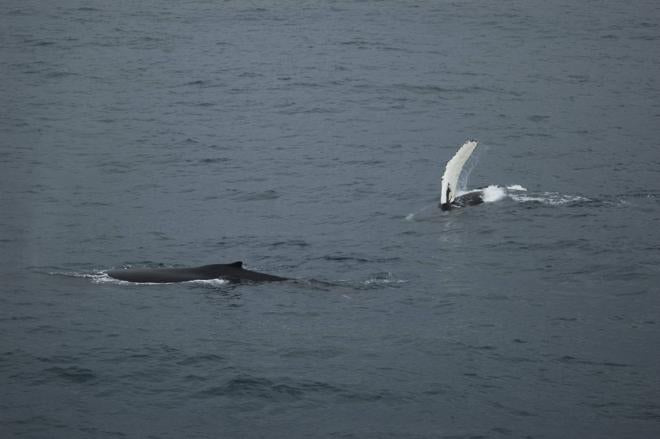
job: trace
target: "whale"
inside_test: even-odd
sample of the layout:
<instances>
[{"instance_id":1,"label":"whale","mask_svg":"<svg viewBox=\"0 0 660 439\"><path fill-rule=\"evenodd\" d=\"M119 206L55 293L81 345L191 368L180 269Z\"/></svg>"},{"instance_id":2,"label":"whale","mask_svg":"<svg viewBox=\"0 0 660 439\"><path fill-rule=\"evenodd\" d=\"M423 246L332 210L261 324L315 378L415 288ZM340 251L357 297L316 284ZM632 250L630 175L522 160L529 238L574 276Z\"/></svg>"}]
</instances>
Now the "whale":
<instances>
[{"instance_id":1,"label":"whale","mask_svg":"<svg viewBox=\"0 0 660 439\"><path fill-rule=\"evenodd\" d=\"M287 278L253 271L244 269L242 260L227 264L216 264L185 268L142 268L116 269L107 271L107 275L118 280L137 283L169 283L184 282L198 280L204 280L221 279L232 283L243 282L269 282L290 280Z\"/></svg>"},{"instance_id":2,"label":"whale","mask_svg":"<svg viewBox=\"0 0 660 439\"><path fill-rule=\"evenodd\" d=\"M474 206L484 202L483 194L483 190L479 189L463 193L459 192L459 178L462 172L464 166L474 151L479 142L472 140L467 140L459 149L451 159L447 162L441 182L441 199L439 205L441 210L446 211L456 207Z\"/></svg>"},{"instance_id":3,"label":"whale","mask_svg":"<svg viewBox=\"0 0 660 439\"><path fill-rule=\"evenodd\" d=\"M484 195L482 189L477 189L454 197L449 204L440 204L441 210L449 210L453 208L459 207L473 206L481 204L484 202Z\"/></svg>"}]
</instances>

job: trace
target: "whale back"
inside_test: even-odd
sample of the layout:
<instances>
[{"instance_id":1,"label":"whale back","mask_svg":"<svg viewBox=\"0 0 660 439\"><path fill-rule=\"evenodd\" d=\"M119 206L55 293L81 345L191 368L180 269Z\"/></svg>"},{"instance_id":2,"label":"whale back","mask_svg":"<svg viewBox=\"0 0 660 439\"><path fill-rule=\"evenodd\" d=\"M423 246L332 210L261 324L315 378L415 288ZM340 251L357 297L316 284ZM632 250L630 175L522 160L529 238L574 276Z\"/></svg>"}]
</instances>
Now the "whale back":
<instances>
[{"instance_id":1,"label":"whale back","mask_svg":"<svg viewBox=\"0 0 660 439\"><path fill-rule=\"evenodd\" d=\"M193 268L148 268L119 269L107 271L107 275L116 279L130 282L145 283L164 283L183 282L192 280L211 279L215 277L211 274L202 272Z\"/></svg>"},{"instance_id":2,"label":"whale back","mask_svg":"<svg viewBox=\"0 0 660 439\"><path fill-rule=\"evenodd\" d=\"M286 278L244 269L242 261L238 261L228 264L217 264L200 267L198 270L202 271L206 274L225 279L231 282L250 281L276 281L287 280Z\"/></svg>"},{"instance_id":3,"label":"whale back","mask_svg":"<svg viewBox=\"0 0 660 439\"><path fill-rule=\"evenodd\" d=\"M145 283L161 283L182 282L194 280L205 280L221 278L231 282L250 281L278 281L287 280L286 278L248 270L244 270L242 261L238 261L228 264L216 264L187 268L143 268L110 270L106 274L116 279L132 282Z\"/></svg>"},{"instance_id":4,"label":"whale back","mask_svg":"<svg viewBox=\"0 0 660 439\"><path fill-rule=\"evenodd\" d=\"M225 269L229 268L230 269L242 269L243 267L243 262L241 261L237 261L232 263L226 264L216 264L206 265L199 267L194 268L192 269L205 270L216 270L220 272L221 272Z\"/></svg>"}]
</instances>

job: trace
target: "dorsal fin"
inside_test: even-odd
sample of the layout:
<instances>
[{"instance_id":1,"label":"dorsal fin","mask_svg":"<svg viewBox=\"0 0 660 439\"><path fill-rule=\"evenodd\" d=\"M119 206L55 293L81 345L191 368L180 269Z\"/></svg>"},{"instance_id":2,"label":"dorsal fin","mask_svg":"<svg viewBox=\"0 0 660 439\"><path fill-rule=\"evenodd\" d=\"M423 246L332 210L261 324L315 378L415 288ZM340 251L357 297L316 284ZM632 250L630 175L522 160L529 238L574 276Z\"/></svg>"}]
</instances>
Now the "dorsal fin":
<instances>
[{"instance_id":1,"label":"dorsal fin","mask_svg":"<svg viewBox=\"0 0 660 439\"><path fill-rule=\"evenodd\" d=\"M235 268L242 268L243 262L241 261L237 261L230 264L226 264L229 266Z\"/></svg>"}]
</instances>

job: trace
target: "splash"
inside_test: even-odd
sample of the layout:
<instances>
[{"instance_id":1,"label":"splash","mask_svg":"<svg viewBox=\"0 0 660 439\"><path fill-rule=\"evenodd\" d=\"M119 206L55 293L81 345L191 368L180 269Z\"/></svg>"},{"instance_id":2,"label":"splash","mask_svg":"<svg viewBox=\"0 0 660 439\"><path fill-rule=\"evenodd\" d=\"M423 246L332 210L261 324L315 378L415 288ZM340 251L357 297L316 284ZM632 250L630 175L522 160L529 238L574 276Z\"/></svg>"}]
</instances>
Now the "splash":
<instances>
[{"instance_id":1,"label":"splash","mask_svg":"<svg viewBox=\"0 0 660 439\"><path fill-rule=\"evenodd\" d=\"M505 188L495 185L491 185L482 190L482 195L484 203L490 203L498 201L503 199L507 196L507 192Z\"/></svg>"},{"instance_id":2,"label":"splash","mask_svg":"<svg viewBox=\"0 0 660 439\"><path fill-rule=\"evenodd\" d=\"M588 198L577 195L567 195L550 192L530 194L526 188L518 184L511 184L507 186L490 185L484 188L474 189L468 189L468 180L471 172L477 163L470 158L479 143L468 139L447 163L442 179L441 192L441 207L449 206L456 197L474 193L478 193L484 203L493 203L508 198L518 203L534 202L554 206L558 206L572 203L590 201ZM408 215L404 218L409 221L415 220L418 215L429 207L426 207Z\"/></svg>"}]
</instances>

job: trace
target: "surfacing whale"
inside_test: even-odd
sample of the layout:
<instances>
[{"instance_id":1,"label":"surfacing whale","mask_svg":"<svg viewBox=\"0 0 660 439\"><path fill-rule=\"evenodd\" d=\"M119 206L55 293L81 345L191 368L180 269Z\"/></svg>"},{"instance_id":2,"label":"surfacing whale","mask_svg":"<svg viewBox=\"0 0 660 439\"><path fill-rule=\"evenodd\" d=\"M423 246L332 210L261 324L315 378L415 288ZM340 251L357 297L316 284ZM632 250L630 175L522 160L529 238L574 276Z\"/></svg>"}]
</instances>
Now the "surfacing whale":
<instances>
[{"instance_id":1,"label":"surfacing whale","mask_svg":"<svg viewBox=\"0 0 660 439\"><path fill-rule=\"evenodd\" d=\"M478 144L478 141L467 140L451 159L447 162L442 179L441 198L439 206L442 210L449 210L454 207L460 207L476 205L483 203L483 190L475 190L458 195L458 183L463 167L468 160Z\"/></svg>"},{"instance_id":2,"label":"surfacing whale","mask_svg":"<svg viewBox=\"0 0 660 439\"><path fill-rule=\"evenodd\" d=\"M240 282L244 281L261 282L284 281L289 279L283 277L247 270L242 267L242 262L238 261L230 264L216 264L187 268L139 268L111 270L107 272L108 276L119 280L140 283L166 283L183 282L197 280L203 280L222 279L231 282Z\"/></svg>"}]
</instances>

